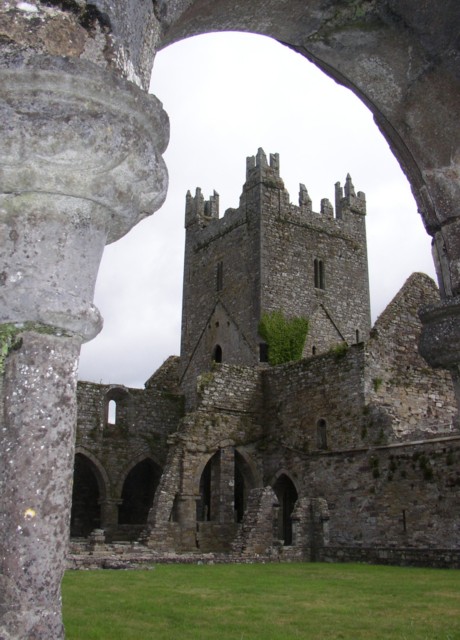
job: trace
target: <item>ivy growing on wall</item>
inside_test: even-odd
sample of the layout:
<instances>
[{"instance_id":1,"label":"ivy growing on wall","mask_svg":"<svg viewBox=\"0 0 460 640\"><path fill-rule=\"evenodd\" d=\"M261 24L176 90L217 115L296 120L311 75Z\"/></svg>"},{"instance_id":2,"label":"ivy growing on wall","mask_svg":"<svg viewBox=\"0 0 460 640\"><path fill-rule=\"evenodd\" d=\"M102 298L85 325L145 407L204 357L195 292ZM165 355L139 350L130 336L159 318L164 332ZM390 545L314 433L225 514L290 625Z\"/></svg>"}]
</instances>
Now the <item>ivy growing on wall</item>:
<instances>
[{"instance_id":1,"label":"ivy growing on wall","mask_svg":"<svg viewBox=\"0 0 460 640\"><path fill-rule=\"evenodd\" d=\"M280 310L267 313L263 313L259 326L259 333L268 346L268 360L270 364L275 365L297 360L301 358L308 330L308 320L302 317L286 318Z\"/></svg>"}]
</instances>

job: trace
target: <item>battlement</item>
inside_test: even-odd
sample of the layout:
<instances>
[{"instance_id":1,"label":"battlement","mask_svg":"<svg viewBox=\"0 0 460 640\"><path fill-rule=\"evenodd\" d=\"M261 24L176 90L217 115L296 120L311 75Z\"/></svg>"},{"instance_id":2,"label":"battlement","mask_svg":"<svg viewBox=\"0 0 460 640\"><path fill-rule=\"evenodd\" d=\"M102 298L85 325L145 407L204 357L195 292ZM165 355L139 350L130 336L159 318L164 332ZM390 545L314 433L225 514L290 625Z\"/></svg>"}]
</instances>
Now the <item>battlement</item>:
<instances>
[{"instance_id":1,"label":"battlement","mask_svg":"<svg viewBox=\"0 0 460 640\"><path fill-rule=\"evenodd\" d=\"M195 196L192 196L190 191L187 191L186 198L185 223L185 228L187 228L195 222L205 222L210 220L219 218L219 195L215 190L208 200L205 200L201 190L198 186L196 189Z\"/></svg>"},{"instance_id":2,"label":"battlement","mask_svg":"<svg viewBox=\"0 0 460 640\"><path fill-rule=\"evenodd\" d=\"M321 220L329 228L331 224L341 221L346 226L348 222L353 228L361 217L366 215L366 201L365 194L360 191L356 192L351 176L347 174L344 186L338 181L335 185L335 199L334 206L328 198L321 199L319 212L315 212L312 207L312 200L305 185L301 183L299 187L298 205L290 204L290 198L280 174L280 161L278 153L270 154L268 159L263 149L259 148L257 154L246 158L246 180L240 198L240 209L232 209L227 211L221 226L212 225L212 229L227 232L229 225L234 219L234 213L247 211L248 202L254 203L259 201L260 195L259 187L263 186L267 195L272 190L277 190L276 208L279 213L283 210L286 221L292 216L299 222L314 222L318 224ZM207 227L208 223L219 219L219 194L215 191L206 201L203 195L201 189L197 188L194 196L188 191L186 197L185 225L187 229L197 222L200 229ZM264 204L265 215L269 211Z\"/></svg>"},{"instance_id":3,"label":"battlement","mask_svg":"<svg viewBox=\"0 0 460 640\"><path fill-rule=\"evenodd\" d=\"M347 174L344 188L342 188L340 182L335 183L335 198L336 218L341 219L345 211L348 211L359 214L364 215L366 214L366 202L365 193L361 191L355 192L355 190L350 174Z\"/></svg>"},{"instance_id":4,"label":"battlement","mask_svg":"<svg viewBox=\"0 0 460 640\"><path fill-rule=\"evenodd\" d=\"M350 212L362 215L366 215L366 203L365 194L360 191L356 194L352 179L348 173L345 184L344 189L338 181L335 185L335 210L329 199L325 198L321 199L320 208L320 214L316 214L328 219L343 220L346 213ZM299 186L299 200L298 209L301 214L313 214L312 201L307 189L305 185L301 183Z\"/></svg>"},{"instance_id":5,"label":"battlement","mask_svg":"<svg viewBox=\"0 0 460 640\"><path fill-rule=\"evenodd\" d=\"M280 168L279 153L269 154L269 162L263 148L259 148L256 156L251 156L246 158L246 182L242 190L246 190L263 181L274 188L284 189L284 184L280 176Z\"/></svg>"}]
</instances>

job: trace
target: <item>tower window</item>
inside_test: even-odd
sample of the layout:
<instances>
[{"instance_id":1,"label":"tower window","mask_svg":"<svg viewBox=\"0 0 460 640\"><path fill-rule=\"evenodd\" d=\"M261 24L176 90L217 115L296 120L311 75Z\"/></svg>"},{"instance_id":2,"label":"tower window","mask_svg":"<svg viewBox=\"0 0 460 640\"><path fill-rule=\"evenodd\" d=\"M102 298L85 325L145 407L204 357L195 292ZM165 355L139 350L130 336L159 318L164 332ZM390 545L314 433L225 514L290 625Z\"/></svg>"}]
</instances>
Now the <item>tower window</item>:
<instances>
[{"instance_id":1,"label":"tower window","mask_svg":"<svg viewBox=\"0 0 460 640\"><path fill-rule=\"evenodd\" d=\"M325 289L325 271L324 262L319 259L314 259L314 284L315 288L320 289Z\"/></svg>"},{"instance_id":2,"label":"tower window","mask_svg":"<svg viewBox=\"0 0 460 640\"><path fill-rule=\"evenodd\" d=\"M216 291L221 291L223 287L223 263L224 262L220 261L217 263L216 274Z\"/></svg>"},{"instance_id":3,"label":"tower window","mask_svg":"<svg viewBox=\"0 0 460 640\"><path fill-rule=\"evenodd\" d=\"M222 363L222 349L220 345L216 345L214 349L213 356L213 358L214 362L218 363Z\"/></svg>"},{"instance_id":4,"label":"tower window","mask_svg":"<svg viewBox=\"0 0 460 640\"><path fill-rule=\"evenodd\" d=\"M268 344L264 342L259 344L259 361L265 363L269 361L268 348Z\"/></svg>"},{"instance_id":5,"label":"tower window","mask_svg":"<svg viewBox=\"0 0 460 640\"><path fill-rule=\"evenodd\" d=\"M326 420L320 419L317 423L317 445L318 449L323 449L323 450L327 449L327 425Z\"/></svg>"}]
</instances>

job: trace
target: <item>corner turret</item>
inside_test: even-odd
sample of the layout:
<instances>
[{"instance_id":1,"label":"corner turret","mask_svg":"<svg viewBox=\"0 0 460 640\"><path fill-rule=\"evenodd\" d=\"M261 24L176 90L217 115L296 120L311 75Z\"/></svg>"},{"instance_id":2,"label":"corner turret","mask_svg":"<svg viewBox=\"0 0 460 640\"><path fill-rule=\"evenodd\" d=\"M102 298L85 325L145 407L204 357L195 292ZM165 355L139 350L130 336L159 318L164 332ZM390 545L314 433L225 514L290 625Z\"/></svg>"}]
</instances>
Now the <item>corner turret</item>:
<instances>
[{"instance_id":1,"label":"corner turret","mask_svg":"<svg viewBox=\"0 0 460 640\"><path fill-rule=\"evenodd\" d=\"M242 190L249 189L259 183L263 183L267 186L280 189L284 189L284 183L280 176L280 165L278 153L270 154L268 163L267 157L263 149L259 147L257 155L246 158L246 182Z\"/></svg>"},{"instance_id":2,"label":"corner turret","mask_svg":"<svg viewBox=\"0 0 460 640\"><path fill-rule=\"evenodd\" d=\"M352 179L348 172L346 179L344 188L342 188L340 182L335 183L335 196L336 218L339 219L343 219L344 213L349 212L362 215L366 215L366 200L364 192L360 191L356 194Z\"/></svg>"},{"instance_id":3,"label":"corner turret","mask_svg":"<svg viewBox=\"0 0 460 640\"><path fill-rule=\"evenodd\" d=\"M190 191L187 191L186 198L185 221L185 229L196 223L205 223L212 219L219 219L219 194L214 190L213 195L207 200L205 200L200 188L196 188L195 196L192 196Z\"/></svg>"}]
</instances>

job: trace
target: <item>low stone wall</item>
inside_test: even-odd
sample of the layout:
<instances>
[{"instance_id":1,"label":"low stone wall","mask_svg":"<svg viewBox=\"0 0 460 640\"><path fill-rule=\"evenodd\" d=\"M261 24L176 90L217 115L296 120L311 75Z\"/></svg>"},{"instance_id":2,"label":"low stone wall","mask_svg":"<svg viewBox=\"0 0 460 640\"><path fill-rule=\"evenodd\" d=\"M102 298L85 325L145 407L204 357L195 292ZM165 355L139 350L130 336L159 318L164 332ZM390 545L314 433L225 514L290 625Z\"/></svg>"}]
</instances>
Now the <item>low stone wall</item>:
<instances>
[{"instance_id":1,"label":"low stone wall","mask_svg":"<svg viewBox=\"0 0 460 640\"><path fill-rule=\"evenodd\" d=\"M78 550L74 543L72 550L67 559L67 570L93 570L97 569L144 570L153 569L155 564L224 564L237 563L246 564L276 562L302 562L301 554L293 547L282 547L278 553L247 556L236 553L159 553L139 545L124 545L120 544L102 545L97 550L89 551L82 544ZM328 563L345 563L349 562L382 565L460 569L460 550L442 549L387 548L329 547L322 549L318 556L318 561Z\"/></svg>"},{"instance_id":2,"label":"low stone wall","mask_svg":"<svg viewBox=\"0 0 460 640\"><path fill-rule=\"evenodd\" d=\"M328 547L321 550L319 560L323 562L354 562L382 565L460 569L460 549L430 549L370 547L363 548L359 547Z\"/></svg>"}]
</instances>

